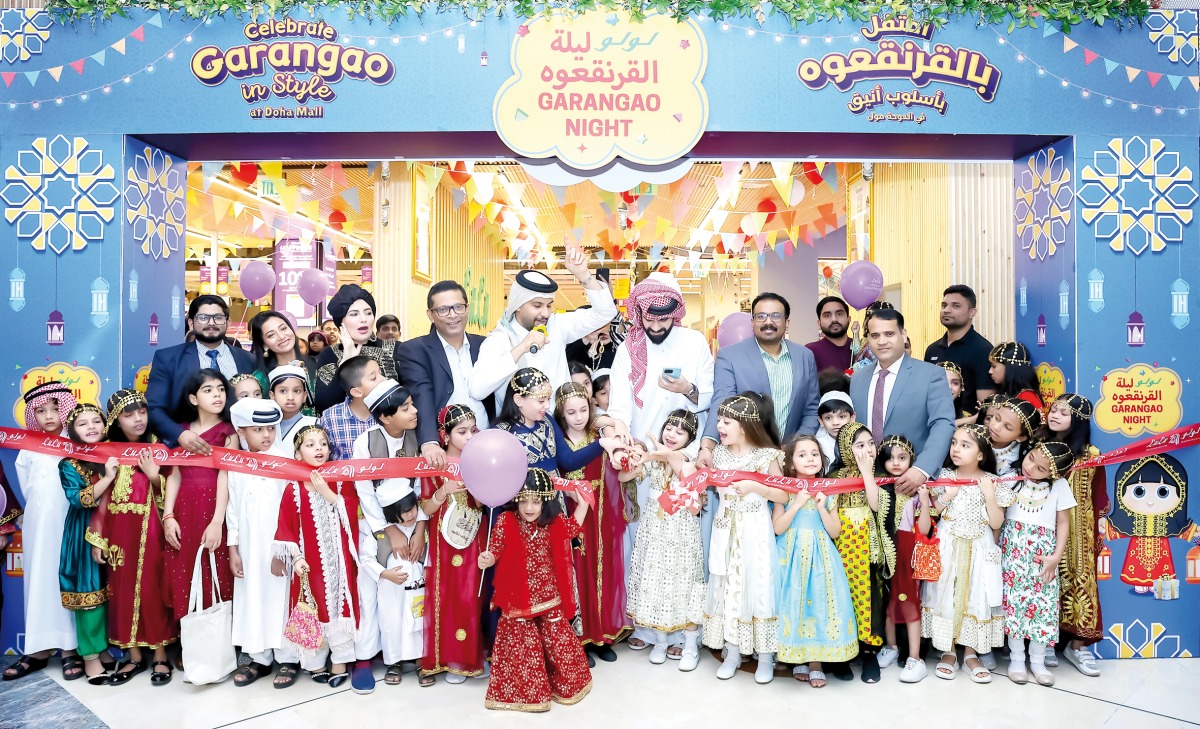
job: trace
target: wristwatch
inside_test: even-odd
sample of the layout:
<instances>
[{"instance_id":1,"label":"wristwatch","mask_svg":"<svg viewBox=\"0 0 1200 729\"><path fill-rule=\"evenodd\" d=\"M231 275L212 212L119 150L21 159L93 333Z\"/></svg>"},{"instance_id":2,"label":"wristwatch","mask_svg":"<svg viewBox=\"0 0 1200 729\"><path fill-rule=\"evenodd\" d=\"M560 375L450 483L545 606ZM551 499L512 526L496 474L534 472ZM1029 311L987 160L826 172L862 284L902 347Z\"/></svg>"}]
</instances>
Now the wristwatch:
<instances>
[{"instance_id":1,"label":"wristwatch","mask_svg":"<svg viewBox=\"0 0 1200 729\"><path fill-rule=\"evenodd\" d=\"M694 400L698 399L698 387L693 382L689 391L686 396L690 400Z\"/></svg>"}]
</instances>

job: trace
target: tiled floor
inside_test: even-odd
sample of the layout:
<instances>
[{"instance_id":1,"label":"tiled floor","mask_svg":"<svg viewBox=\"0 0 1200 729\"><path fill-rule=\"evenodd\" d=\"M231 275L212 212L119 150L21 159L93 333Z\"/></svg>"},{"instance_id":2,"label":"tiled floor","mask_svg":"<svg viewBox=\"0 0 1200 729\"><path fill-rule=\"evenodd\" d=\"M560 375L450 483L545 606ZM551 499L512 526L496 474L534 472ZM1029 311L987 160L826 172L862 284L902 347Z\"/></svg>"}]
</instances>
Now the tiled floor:
<instances>
[{"instance_id":1,"label":"tiled floor","mask_svg":"<svg viewBox=\"0 0 1200 729\"><path fill-rule=\"evenodd\" d=\"M819 691L787 678L777 678L772 685L759 686L743 671L728 682L715 679L716 662L705 655L697 672L680 674L673 661L659 667L648 664L646 652L634 653L621 645L617 662L596 667L592 693L575 707L555 706L545 720L485 710L482 705L487 681L475 680L454 687L440 680L434 688L421 689L411 673L399 687L379 685L372 696L356 696L345 687L335 691L304 678L289 690L274 690L267 678L241 690L227 684L196 688L177 679L167 687L153 688L145 675L121 688L93 687L82 681L62 683L57 670L46 673L113 729L137 728L184 729L236 727L240 729L362 727L385 722L397 726L468 726L485 720L488 726L526 726L566 720L579 729L620 726L689 727L773 727L815 716L836 718L836 724L885 729L929 726L936 714L959 727L1030 729L1037 726L1136 729L1200 726L1200 660L1103 661L1101 678L1086 678L1065 663L1055 670L1056 687L1016 686L997 673L991 685L974 685L963 672L950 682L932 675L917 685L899 684L897 668L886 669L881 685L834 681ZM84 726L76 721L61 724L51 712L67 698L49 682L0 685L0 711L17 705L8 701L17 687L29 726ZM0 726L13 727L0 714Z\"/></svg>"}]
</instances>

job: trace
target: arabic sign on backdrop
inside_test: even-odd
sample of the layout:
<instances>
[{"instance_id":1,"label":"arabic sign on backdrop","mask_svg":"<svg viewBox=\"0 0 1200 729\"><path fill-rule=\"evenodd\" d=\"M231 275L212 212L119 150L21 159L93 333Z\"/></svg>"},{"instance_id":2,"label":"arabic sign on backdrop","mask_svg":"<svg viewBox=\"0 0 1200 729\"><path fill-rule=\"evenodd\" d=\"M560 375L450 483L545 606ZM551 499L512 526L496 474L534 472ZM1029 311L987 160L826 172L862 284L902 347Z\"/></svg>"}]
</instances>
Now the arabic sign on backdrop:
<instances>
[{"instance_id":1,"label":"arabic sign on backdrop","mask_svg":"<svg viewBox=\"0 0 1200 729\"><path fill-rule=\"evenodd\" d=\"M861 82L895 79L903 79L915 84L912 89L889 90L877 82L867 91L855 91L846 107L855 115L868 114L867 119L872 122L887 121L923 123L933 114L945 116L950 105L943 90L924 91L931 84L945 84L972 90L984 102L993 102L998 89L1001 73L982 52L938 43L929 48L935 29L928 23L920 23L903 15L886 18L872 16L870 27L861 29L861 35L869 42L878 44L876 49L860 48L845 54L834 52L817 59L806 59L799 64L796 72L800 81L810 89L819 90L831 83L840 91L847 91Z\"/></svg>"},{"instance_id":2,"label":"arabic sign on backdrop","mask_svg":"<svg viewBox=\"0 0 1200 729\"><path fill-rule=\"evenodd\" d=\"M377 86L389 83L395 75L395 64L385 54L338 43L339 31L324 21L299 21L289 17L245 24L243 34L250 44L233 46L225 49L210 45L199 48L191 58L191 70L196 79L209 87L221 85L228 77L239 81L261 78L273 71L269 84L252 81L240 84L241 97L247 104L258 105L249 110L249 118L324 118L324 102L333 101L337 95L333 86L344 78L369 81ZM267 104L273 98L292 100L297 105L273 107Z\"/></svg>"},{"instance_id":3,"label":"arabic sign on backdrop","mask_svg":"<svg viewBox=\"0 0 1200 729\"><path fill-rule=\"evenodd\" d=\"M13 418L20 427L26 427L24 393L35 387L50 381L62 382L71 391L79 403L101 403L101 378L94 369L74 363L62 362L53 362L40 367L29 368L22 374L18 395L13 408Z\"/></svg>"},{"instance_id":4,"label":"arabic sign on backdrop","mask_svg":"<svg viewBox=\"0 0 1200 729\"><path fill-rule=\"evenodd\" d=\"M1177 373L1168 368L1159 368L1145 363L1134 363L1128 367L1110 371L1102 378L1100 399L1095 408L1095 424L1104 431L1134 436L1144 433L1160 433L1173 429L1180 423L1182 416L1181 398L1182 384Z\"/></svg>"},{"instance_id":5,"label":"arabic sign on backdrop","mask_svg":"<svg viewBox=\"0 0 1200 729\"><path fill-rule=\"evenodd\" d=\"M597 169L619 156L635 163L658 165L678 159L691 150L704 132L708 117L708 99L701 82L707 65L707 43L694 20L681 21L655 14L636 24L622 14L588 13L571 19L560 16L534 18L519 28L512 43L511 59L514 75L500 88L493 105L493 121L498 134L517 155L536 158L558 157L564 164L580 169Z\"/></svg>"},{"instance_id":6,"label":"arabic sign on backdrop","mask_svg":"<svg viewBox=\"0 0 1200 729\"><path fill-rule=\"evenodd\" d=\"M1048 411L1050 403L1059 396L1065 393L1065 376L1063 370L1053 365L1044 362L1038 364L1035 370L1039 384L1040 395Z\"/></svg>"}]
</instances>

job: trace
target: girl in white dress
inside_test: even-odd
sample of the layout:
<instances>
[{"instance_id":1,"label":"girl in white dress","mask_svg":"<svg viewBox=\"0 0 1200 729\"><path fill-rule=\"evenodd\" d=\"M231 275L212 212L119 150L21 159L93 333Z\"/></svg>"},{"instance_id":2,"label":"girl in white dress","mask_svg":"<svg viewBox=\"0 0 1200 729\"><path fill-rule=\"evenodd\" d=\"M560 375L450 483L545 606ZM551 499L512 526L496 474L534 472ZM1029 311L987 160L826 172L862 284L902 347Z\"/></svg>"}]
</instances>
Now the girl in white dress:
<instances>
[{"instance_id":1,"label":"girl in white dress","mask_svg":"<svg viewBox=\"0 0 1200 729\"><path fill-rule=\"evenodd\" d=\"M393 553L387 540L378 540L379 547L376 553L362 552L362 570L378 581L377 600L383 659L388 666L384 683L395 686L401 682L402 662L417 661L424 656L424 618L426 546L422 547L418 557L410 561ZM409 479L384 479L376 491L387 524L394 524L410 540L418 525L418 502Z\"/></svg>"},{"instance_id":2,"label":"girl in white dress","mask_svg":"<svg viewBox=\"0 0 1200 729\"><path fill-rule=\"evenodd\" d=\"M726 652L716 676L721 679L733 678L744 655L757 654L758 664L754 679L762 685L773 679L778 634L775 601L776 540L772 524L770 500L785 504L787 493L747 479L716 488L719 498L710 541L709 578L704 615L703 644ZM756 393L748 392L726 399L718 408L719 445L713 451L713 465L716 470L738 470L781 475L782 456L772 406Z\"/></svg>"},{"instance_id":3,"label":"girl in white dress","mask_svg":"<svg viewBox=\"0 0 1200 729\"><path fill-rule=\"evenodd\" d=\"M21 450L16 458L17 480L25 501L24 515L21 527L24 553L24 607L25 611L24 656L3 672L4 681L17 679L44 667L55 650L63 650L62 671L64 680L75 680L84 676L83 660L76 654L77 642L75 618L72 612L62 606L58 576L65 521L69 507L59 475L61 457ZM70 390L61 382L51 381L32 388L24 394L26 428L39 434L59 436L76 401Z\"/></svg>"},{"instance_id":4,"label":"girl in white dress","mask_svg":"<svg viewBox=\"0 0 1200 729\"><path fill-rule=\"evenodd\" d=\"M671 634L682 631L683 643L679 671L692 671L699 663L699 624L703 617L705 581L699 513L703 494L691 494L693 502L669 515L657 500L683 477L695 471L683 451L697 436L698 422L695 414L685 409L677 409L668 414L653 452L646 454L636 468L620 474L621 481L644 478L648 488L648 496L634 545L627 582L627 613L636 625L655 631L655 639L649 662L664 664L673 641Z\"/></svg>"},{"instance_id":5,"label":"girl in white dress","mask_svg":"<svg viewBox=\"0 0 1200 729\"><path fill-rule=\"evenodd\" d=\"M941 575L937 582L925 582L922 587L922 637L932 638L933 647L943 653L935 672L942 679L954 679L958 668L955 644L964 646L964 665L972 681L983 684L991 681L990 672L977 654L987 653L1004 643L1003 588L1001 574L1001 553L992 533L1004 523L1004 510L996 501L997 486L992 480L995 460L985 427L967 424L954 431L948 458L954 468L943 468L937 479L978 479L977 483L961 486L935 486L930 492L942 514L938 533L941 558Z\"/></svg>"},{"instance_id":6,"label":"girl in white dress","mask_svg":"<svg viewBox=\"0 0 1200 729\"><path fill-rule=\"evenodd\" d=\"M251 662L237 671L233 679L234 686L247 686L270 672L273 662L278 661L279 667L274 683L275 688L287 688L293 684L299 671L299 655L282 636L291 606L288 577L282 575L282 561L273 556L272 547L286 481L235 471L227 471L229 498L226 511L227 544L234 580L232 642L250 656ZM248 398L236 401L231 408L231 421L251 454L268 452L274 446L282 413L278 405L270 400Z\"/></svg>"}]
</instances>

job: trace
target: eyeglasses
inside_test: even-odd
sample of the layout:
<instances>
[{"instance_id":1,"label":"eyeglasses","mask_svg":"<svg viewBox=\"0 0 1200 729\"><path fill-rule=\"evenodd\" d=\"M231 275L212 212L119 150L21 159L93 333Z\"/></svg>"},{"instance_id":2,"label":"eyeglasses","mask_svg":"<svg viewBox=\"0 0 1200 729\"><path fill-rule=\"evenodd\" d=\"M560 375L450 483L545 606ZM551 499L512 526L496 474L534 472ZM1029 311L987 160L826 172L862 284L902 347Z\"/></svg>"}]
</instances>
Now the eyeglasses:
<instances>
[{"instance_id":1,"label":"eyeglasses","mask_svg":"<svg viewBox=\"0 0 1200 729\"><path fill-rule=\"evenodd\" d=\"M200 324L214 323L219 325L224 324L229 320L226 314L199 314L194 317L195 321Z\"/></svg>"},{"instance_id":2,"label":"eyeglasses","mask_svg":"<svg viewBox=\"0 0 1200 729\"><path fill-rule=\"evenodd\" d=\"M452 313L458 315L463 314L468 308L466 304L454 304L456 305L440 306L430 310L439 316L446 317Z\"/></svg>"},{"instance_id":3,"label":"eyeglasses","mask_svg":"<svg viewBox=\"0 0 1200 729\"><path fill-rule=\"evenodd\" d=\"M783 312L761 312L753 315L753 319L758 322L766 322L768 319L774 322L781 322L786 318Z\"/></svg>"}]
</instances>

